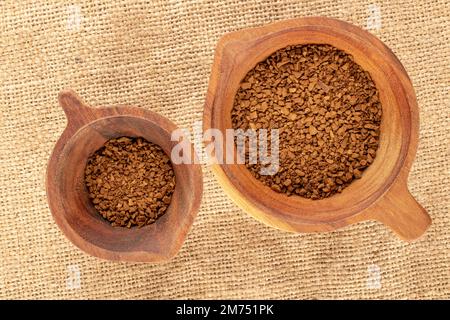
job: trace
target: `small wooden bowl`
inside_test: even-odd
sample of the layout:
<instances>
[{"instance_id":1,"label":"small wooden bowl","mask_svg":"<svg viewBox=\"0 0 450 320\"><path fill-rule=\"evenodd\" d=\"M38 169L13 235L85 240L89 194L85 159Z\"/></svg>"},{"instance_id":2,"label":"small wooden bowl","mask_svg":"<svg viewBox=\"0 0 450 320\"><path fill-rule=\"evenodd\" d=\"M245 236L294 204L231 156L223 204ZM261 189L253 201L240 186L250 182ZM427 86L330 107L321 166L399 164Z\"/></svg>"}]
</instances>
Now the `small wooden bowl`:
<instances>
[{"instance_id":1,"label":"small wooden bowl","mask_svg":"<svg viewBox=\"0 0 450 320\"><path fill-rule=\"evenodd\" d=\"M271 190L253 177L244 165L214 165L213 170L222 186L232 199L245 211L268 225L281 229L294 232L313 232L330 231L364 220L377 220L388 226L401 238L410 241L416 239L425 232L431 221L427 213L410 194L407 188L407 178L417 149L419 121L417 103L412 85L404 68L392 52L376 37L361 29L348 23L333 19L317 17L284 21L257 28L238 31L223 36L217 46L206 100L203 121L205 130L215 127L223 132L228 128L232 128L231 119L231 112L235 95L243 78L255 65L276 51L289 45L306 44L329 44L352 55L357 63L370 73L378 88L383 110L380 143L376 158L372 165L364 171L362 178L355 181L341 193L322 200L312 200L296 196L289 197Z\"/></svg>"},{"instance_id":2,"label":"small wooden bowl","mask_svg":"<svg viewBox=\"0 0 450 320\"><path fill-rule=\"evenodd\" d=\"M171 140L171 132L177 128L171 121L155 113L141 108L128 106L103 107L93 108L87 106L73 91L65 90L59 94L59 102L65 112L68 119L67 127L56 144L48 164L46 186L49 205L55 221L71 242L87 253L103 259L142 262L157 262L169 260L180 250L200 206L202 191L202 174L200 164L173 164L176 180L176 185L168 211L153 224L140 228L131 228L113 227L99 215L90 200L84 181L84 170L89 156L104 145L107 140L123 136L143 138L158 145L170 156L172 148L177 142Z\"/></svg>"}]
</instances>

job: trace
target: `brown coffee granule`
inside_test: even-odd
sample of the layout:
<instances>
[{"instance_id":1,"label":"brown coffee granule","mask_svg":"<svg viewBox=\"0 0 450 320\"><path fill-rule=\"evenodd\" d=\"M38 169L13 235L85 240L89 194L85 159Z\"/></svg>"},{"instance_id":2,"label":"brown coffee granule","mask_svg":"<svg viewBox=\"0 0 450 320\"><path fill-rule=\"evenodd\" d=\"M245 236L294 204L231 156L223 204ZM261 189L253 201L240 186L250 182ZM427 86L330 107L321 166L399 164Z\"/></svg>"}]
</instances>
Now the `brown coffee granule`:
<instances>
[{"instance_id":1,"label":"brown coffee granule","mask_svg":"<svg viewBox=\"0 0 450 320\"><path fill-rule=\"evenodd\" d=\"M369 74L355 63L352 56L330 45L311 45L290 46L276 52L250 70L241 83L236 95L231 115L233 129L279 129L280 139L279 143L280 169L275 175L265 176L260 174L261 164L248 164L248 149L246 156L246 168L260 181L277 192L314 199L322 199L341 191L355 179L360 178L363 172L374 160L378 148L382 110L377 89Z\"/></svg>"},{"instance_id":2,"label":"brown coffee granule","mask_svg":"<svg viewBox=\"0 0 450 320\"><path fill-rule=\"evenodd\" d=\"M141 138L134 138L123 137L107 141L104 146L93 154L88 160L85 170L85 183L89 192L89 196L100 215L107 220L114 226L129 227L136 226L141 227L152 223L166 212L171 200L175 185L175 177L172 165L169 158L160 147Z\"/></svg>"}]
</instances>

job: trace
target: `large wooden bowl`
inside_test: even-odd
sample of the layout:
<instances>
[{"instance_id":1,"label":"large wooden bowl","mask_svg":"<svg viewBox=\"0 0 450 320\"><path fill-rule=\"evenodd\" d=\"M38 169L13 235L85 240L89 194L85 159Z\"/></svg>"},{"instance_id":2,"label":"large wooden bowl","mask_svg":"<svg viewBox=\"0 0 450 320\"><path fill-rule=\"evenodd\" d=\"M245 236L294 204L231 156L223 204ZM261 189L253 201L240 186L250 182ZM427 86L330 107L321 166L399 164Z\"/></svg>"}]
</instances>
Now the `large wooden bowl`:
<instances>
[{"instance_id":1,"label":"large wooden bowl","mask_svg":"<svg viewBox=\"0 0 450 320\"><path fill-rule=\"evenodd\" d=\"M109 139L123 136L143 138L158 145L170 156L172 148L177 142L171 140L171 132L177 128L172 122L157 114L141 108L128 106L102 107L90 108L72 91L66 90L59 95L59 101L68 119L67 127L58 141L48 163L46 183L48 202L55 221L70 241L87 253L103 259L142 262L158 262L168 260L178 252L184 241L200 206L202 191L202 174L200 164L173 164L176 181L176 185L168 211L153 224L140 228L131 228L113 227L99 215L90 200L84 181L84 171L88 157L101 147Z\"/></svg>"},{"instance_id":2,"label":"large wooden bowl","mask_svg":"<svg viewBox=\"0 0 450 320\"><path fill-rule=\"evenodd\" d=\"M217 46L205 106L203 122L204 130L216 128L224 132L228 128L232 128L231 119L231 112L235 95L238 89L240 82L255 65L276 51L289 45L306 44L329 44L352 55L357 63L369 72L379 91L383 111L380 144L375 161L365 170L361 179L355 181L341 193L322 200L312 200L296 196L289 197L271 190L253 177L244 165L231 164L213 165L213 171L226 192L241 208L256 218L269 225L284 230L296 232L316 232L333 230L364 220L377 220L388 226L401 238L409 241L417 238L425 232L431 221L427 213L410 194L407 187L407 179L417 147L419 122L417 103L412 85L404 68L396 57L379 39L367 32L348 23L333 19L317 17L312 17L279 22L258 28L237 31L223 36Z\"/></svg>"}]
</instances>

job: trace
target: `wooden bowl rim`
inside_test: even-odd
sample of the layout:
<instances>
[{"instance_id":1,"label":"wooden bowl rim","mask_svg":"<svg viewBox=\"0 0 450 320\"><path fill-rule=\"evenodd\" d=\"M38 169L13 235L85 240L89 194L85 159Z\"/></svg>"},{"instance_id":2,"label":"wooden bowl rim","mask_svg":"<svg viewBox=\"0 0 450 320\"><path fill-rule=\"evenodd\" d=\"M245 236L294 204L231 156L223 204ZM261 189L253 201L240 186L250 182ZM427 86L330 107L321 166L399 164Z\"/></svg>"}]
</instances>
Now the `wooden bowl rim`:
<instances>
[{"instance_id":1,"label":"wooden bowl rim","mask_svg":"<svg viewBox=\"0 0 450 320\"><path fill-rule=\"evenodd\" d=\"M191 189L189 212L184 213L183 225L177 226L175 234L170 237L170 242L164 243L161 252L154 252L127 250L116 250L99 246L84 238L67 220L59 192L57 197L50 195L54 192L53 188L57 185L57 170L63 165L61 155L71 143L75 143L84 130L104 120L113 120L119 118L135 118L141 121L149 122L163 131L170 137L172 131L178 128L171 120L155 112L136 106L122 104L106 106L91 107L83 103L83 107L90 111L90 116L82 122L71 126L71 115L67 113L68 123L64 131L57 141L48 162L46 177L46 192L50 210L55 221L60 229L71 242L85 252L99 258L116 261L151 262L157 263L169 260L180 250L197 215L201 204L203 190L202 173L201 166L196 163L187 165L183 164L174 166L175 172L187 170L192 180L198 187ZM136 232L135 227L124 232L118 230L118 233ZM72 90L65 90L68 94L76 96ZM140 229L151 228L153 224ZM156 223L161 219L165 219L165 214ZM175 190L182 187L178 185Z\"/></svg>"},{"instance_id":2,"label":"wooden bowl rim","mask_svg":"<svg viewBox=\"0 0 450 320\"><path fill-rule=\"evenodd\" d=\"M409 122L410 128L402 127L405 135L398 157L395 168L382 188L362 199L357 203L348 206L337 211L324 209L316 212L309 212L308 216L280 210L268 201L258 199L251 194L245 186L246 179L256 180L243 165L231 165L223 164L213 165L213 171L227 193L246 211L259 219L257 212L265 216L264 223L280 228L279 223L271 223L272 218L284 220L288 222L308 224L326 223L333 224L359 214L364 209L369 207L384 195L398 178L400 176L408 174L412 161L411 153L413 156L417 147L418 123L418 111L412 86L405 87L405 81L410 82L408 75L398 59L378 38L364 30L349 23L335 19L322 17L308 17L281 21L260 27L245 29L227 34L219 40L213 65L207 98L205 103L203 127L204 131L213 127L216 119L224 116L216 110L218 102L216 95L224 80L228 80L232 71L222 64L226 55L229 55L228 59L235 63L231 55L236 52L240 46L245 47L247 42L252 42L260 44L271 41L276 37L288 32L298 32L307 28L315 29L321 31L326 30L337 37L345 30L357 39L365 41L373 47L378 55L389 57L402 74L397 74L390 64L385 67L393 69L392 80L398 82L403 90L398 93L398 99L403 99L410 109L406 115L407 119L402 119L402 123ZM243 166L242 172L247 171L245 179L230 172L232 166ZM293 202L290 197L270 191L280 196L286 204ZM413 91L413 96L408 96L408 90ZM310 200L318 203L324 200ZM323 214L328 214L327 218L323 219ZM268 188L259 182L262 188ZM257 60L253 65L262 60ZM350 54L349 50L343 50Z\"/></svg>"}]
</instances>

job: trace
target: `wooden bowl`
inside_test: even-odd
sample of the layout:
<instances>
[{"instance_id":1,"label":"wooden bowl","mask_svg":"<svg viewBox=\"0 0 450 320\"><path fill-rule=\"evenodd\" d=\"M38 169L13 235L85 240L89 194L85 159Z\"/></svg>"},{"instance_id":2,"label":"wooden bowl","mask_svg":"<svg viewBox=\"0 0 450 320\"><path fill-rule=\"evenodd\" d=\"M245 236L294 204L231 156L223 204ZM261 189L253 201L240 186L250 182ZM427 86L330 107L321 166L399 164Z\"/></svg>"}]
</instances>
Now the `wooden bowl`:
<instances>
[{"instance_id":1,"label":"wooden bowl","mask_svg":"<svg viewBox=\"0 0 450 320\"><path fill-rule=\"evenodd\" d=\"M235 96L241 81L253 67L276 51L289 45L306 44L329 44L350 54L361 67L369 72L379 91L383 112L379 150L373 163L365 170L361 179L355 181L341 193L322 200L312 200L296 196L289 197L271 190L251 175L244 165L232 164L213 164L213 170L218 180L230 197L244 210L259 220L271 226L284 230L295 232L313 232L330 231L364 220L377 220L388 226L401 238L409 241L417 238L425 232L431 221L425 210L416 202L407 189L407 179L417 147L419 123L417 103L412 85L404 68L394 54L376 37L365 31L348 23L333 19L318 17L312 17L279 22L258 28L243 30L227 34L221 38L217 46L205 104L203 121L204 130L216 128L224 132L228 128L232 128L231 113Z\"/></svg>"},{"instance_id":2,"label":"wooden bowl","mask_svg":"<svg viewBox=\"0 0 450 320\"><path fill-rule=\"evenodd\" d=\"M102 107L92 108L86 105L73 91L65 90L59 94L59 102L65 112L68 119L67 127L56 144L48 164L46 186L49 205L55 221L70 241L87 253L103 259L142 262L157 262L169 260L180 250L200 206L202 191L202 174L200 164L173 164L176 181L174 193L167 212L154 223L141 228L134 227L129 229L121 227L113 227L99 215L90 200L84 181L84 171L88 157L104 145L107 140L123 136L143 138L158 145L170 156L172 148L177 142L171 140L171 132L177 128L171 121L153 112L141 108L129 106Z\"/></svg>"}]
</instances>

